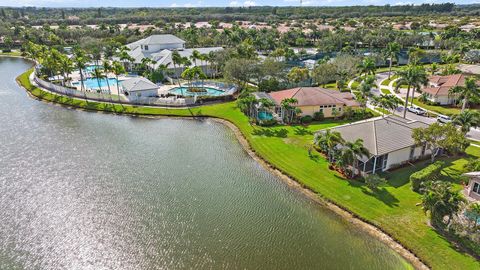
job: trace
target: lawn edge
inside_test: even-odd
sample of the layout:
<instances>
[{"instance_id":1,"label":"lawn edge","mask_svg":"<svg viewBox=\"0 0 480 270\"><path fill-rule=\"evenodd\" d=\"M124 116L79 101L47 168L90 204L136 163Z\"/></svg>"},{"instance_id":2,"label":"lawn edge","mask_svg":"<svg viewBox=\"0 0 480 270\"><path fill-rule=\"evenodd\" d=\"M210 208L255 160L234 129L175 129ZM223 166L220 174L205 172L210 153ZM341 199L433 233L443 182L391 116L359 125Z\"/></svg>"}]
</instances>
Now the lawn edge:
<instances>
[{"instance_id":1,"label":"lawn edge","mask_svg":"<svg viewBox=\"0 0 480 270\"><path fill-rule=\"evenodd\" d=\"M259 155L257 153L239 127L229 120L215 116L200 116L196 117L171 114L166 114L162 115L142 113L118 112L87 108L80 106L75 106L59 102L51 101L35 95L21 82L20 77L32 71L29 69L16 78L17 84L22 87L31 98L51 104L62 106L62 107L84 111L127 115L140 117L159 118L171 118L196 119L201 118L206 119L210 119L218 123L221 123L231 129L238 141L246 152L252 158L268 171L278 177L291 188L301 192L302 194L316 203L330 210L351 224L369 234L388 246L412 265L416 269L430 269L425 262L420 259L416 254L405 246L398 240L378 226L363 218L347 208L328 199L310 189L282 170L278 168ZM31 85L42 92L59 96L63 96L71 99L71 97L49 92L39 87ZM90 101L89 102L101 104L105 102Z\"/></svg>"}]
</instances>

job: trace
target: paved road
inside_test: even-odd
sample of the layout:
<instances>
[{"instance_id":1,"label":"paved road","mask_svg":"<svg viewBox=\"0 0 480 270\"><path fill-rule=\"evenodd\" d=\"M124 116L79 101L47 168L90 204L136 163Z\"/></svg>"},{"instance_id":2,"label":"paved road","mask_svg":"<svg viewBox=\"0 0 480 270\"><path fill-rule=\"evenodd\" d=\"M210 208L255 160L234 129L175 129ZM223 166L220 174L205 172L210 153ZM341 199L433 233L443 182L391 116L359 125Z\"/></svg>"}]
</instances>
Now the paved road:
<instances>
[{"instance_id":1,"label":"paved road","mask_svg":"<svg viewBox=\"0 0 480 270\"><path fill-rule=\"evenodd\" d=\"M417 115L408 111L407 112L406 116L408 119L422 121L429 124L436 122L436 118ZM381 81L382 81L388 78L388 72L384 72L386 73L380 73L376 75L376 83L377 87L371 90L371 91L374 95L379 96L381 93L379 89ZM478 141L480 141L480 130L478 129L474 129L472 128L467 134L467 138L472 139ZM398 115L403 117L403 106L396 111L395 110L395 115ZM399 95L404 99L405 93Z\"/></svg>"}]
</instances>

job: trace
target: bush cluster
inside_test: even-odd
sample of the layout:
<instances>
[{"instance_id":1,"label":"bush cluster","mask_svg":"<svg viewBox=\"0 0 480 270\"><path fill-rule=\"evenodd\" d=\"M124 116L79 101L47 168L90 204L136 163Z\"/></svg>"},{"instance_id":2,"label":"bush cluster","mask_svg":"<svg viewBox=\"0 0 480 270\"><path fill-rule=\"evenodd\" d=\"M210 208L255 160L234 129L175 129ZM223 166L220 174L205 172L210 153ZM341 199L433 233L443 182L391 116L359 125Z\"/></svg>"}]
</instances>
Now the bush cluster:
<instances>
[{"instance_id":1,"label":"bush cluster","mask_svg":"<svg viewBox=\"0 0 480 270\"><path fill-rule=\"evenodd\" d=\"M418 192L420 192L422 187L427 183L427 182L436 180L439 176L442 169L445 163L442 161L436 161L435 163L431 164L423 169L414 173L410 175L410 181L412 186L412 190Z\"/></svg>"}]
</instances>

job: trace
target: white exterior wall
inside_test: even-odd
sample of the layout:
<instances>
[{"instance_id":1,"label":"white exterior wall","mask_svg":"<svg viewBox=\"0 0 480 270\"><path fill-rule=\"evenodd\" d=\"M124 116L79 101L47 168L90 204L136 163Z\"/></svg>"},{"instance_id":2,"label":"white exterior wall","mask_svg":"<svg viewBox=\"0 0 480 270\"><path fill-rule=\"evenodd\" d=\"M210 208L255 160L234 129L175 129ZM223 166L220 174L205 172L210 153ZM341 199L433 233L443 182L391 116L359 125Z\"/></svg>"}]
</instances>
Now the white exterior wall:
<instances>
[{"instance_id":1,"label":"white exterior wall","mask_svg":"<svg viewBox=\"0 0 480 270\"><path fill-rule=\"evenodd\" d=\"M128 99L131 100L136 100L147 97L154 97L158 95L158 89L152 89L148 90L138 91L129 92Z\"/></svg>"},{"instance_id":2,"label":"white exterior wall","mask_svg":"<svg viewBox=\"0 0 480 270\"><path fill-rule=\"evenodd\" d=\"M171 50L176 49L180 49L184 48L184 44L182 43L173 43L171 44L162 44L146 45L148 46L148 50L145 50L145 45L142 45L143 47L142 51L144 52L153 53L158 52L165 49L169 49Z\"/></svg>"},{"instance_id":3,"label":"white exterior wall","mask_svg":"<svg viewBox=\"0 0 480 270\"><path fill-rule=\"evenodd\" d=\"M441 105L450 105L454 103L454 99L453 97L443 96L439 96L431 98L431 101L438 103Z\"/></svg>"},{"instance_id":4,"label":"white exterior wall","mask_svg":"<svg viewBox=\"0 0 480 270\"><path fill-rule=\"evenodd\" d=\"M387 165L385 169L386 170L390 169L391 168L407 162L410 160L410 147L408 147L389 153L388 156ZM422 157L421 153L422 151L422 146L418 146L420 147L416 147L414 151L414 155L413 160L418 159ZM425 150L425 155L430 155L431 151L428 149Z\"/></svg>"}]
</instances>

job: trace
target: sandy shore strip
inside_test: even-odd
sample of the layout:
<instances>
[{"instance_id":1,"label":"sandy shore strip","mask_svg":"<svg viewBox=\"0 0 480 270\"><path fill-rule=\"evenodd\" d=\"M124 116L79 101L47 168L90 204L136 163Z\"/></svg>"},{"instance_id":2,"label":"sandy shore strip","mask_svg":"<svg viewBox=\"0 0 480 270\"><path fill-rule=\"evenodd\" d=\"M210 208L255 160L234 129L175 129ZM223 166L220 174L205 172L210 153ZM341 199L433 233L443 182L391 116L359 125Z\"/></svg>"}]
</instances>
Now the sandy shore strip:
<instances>
[{"instance_id":1,"label":"sandy shore strip","mask_svg":"<svg viewBox=\"0 0 480 270\"><path fill-rule=\"evenodd\" d=\"M251 157L263 167L286 183L290 187L299 191L307 197L320 205L329 209L343 218L356 227L368 233L388 246L400 255L417 269L431 269L426 265L412 252L403 246L389 235L376 226L362 219L351 212L321 197L310 189L304 187L297 181L288 176L257 155L248 142L238 127L232 123L223 119L211 117L169 116L156 116L148 115L124 114L129 116L151 118L168 118L191 119L208 119L223 124L231 129L239 142L250 157ZM61 104L56 104L55 102L47 101L33 95L17 80L18 84L25 89L29 96L35 99L43 101L47 103L59 105L64 107L88 111L84 109ZM98 111L105 113L121 114L121 113ZM101 103L102 102L92 101L91 102ZM44 89L42 91L50 92Z\"/></svg>"}]
</instances>

